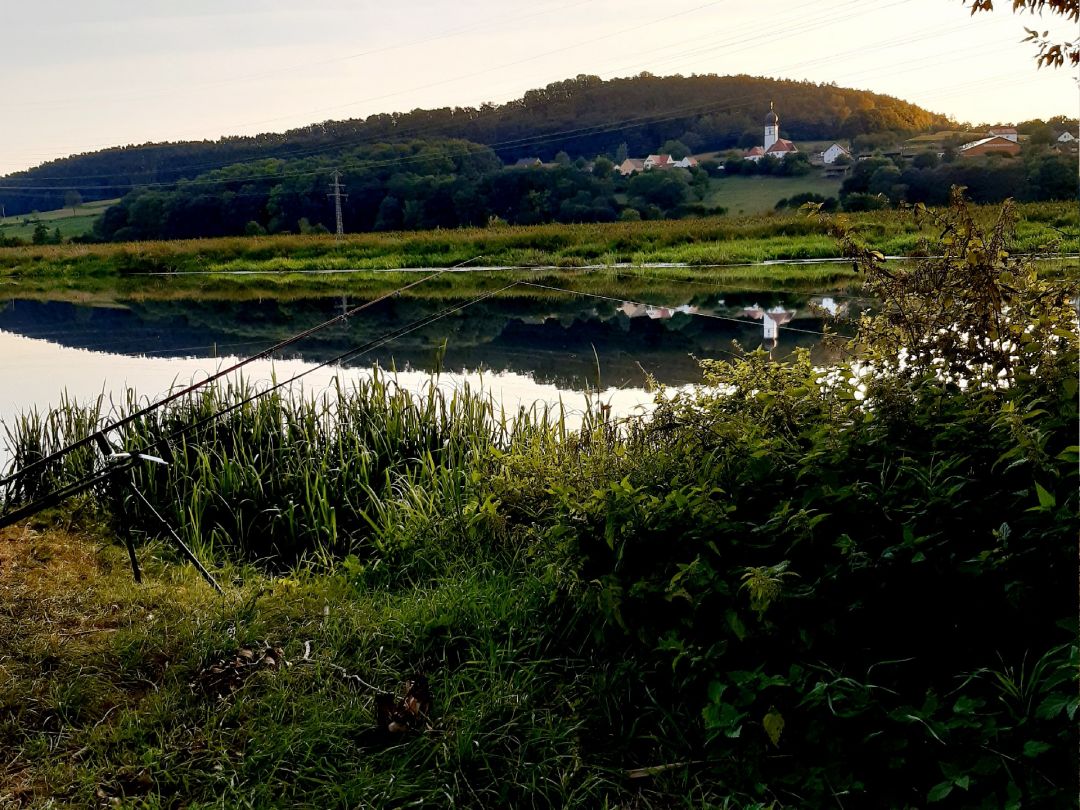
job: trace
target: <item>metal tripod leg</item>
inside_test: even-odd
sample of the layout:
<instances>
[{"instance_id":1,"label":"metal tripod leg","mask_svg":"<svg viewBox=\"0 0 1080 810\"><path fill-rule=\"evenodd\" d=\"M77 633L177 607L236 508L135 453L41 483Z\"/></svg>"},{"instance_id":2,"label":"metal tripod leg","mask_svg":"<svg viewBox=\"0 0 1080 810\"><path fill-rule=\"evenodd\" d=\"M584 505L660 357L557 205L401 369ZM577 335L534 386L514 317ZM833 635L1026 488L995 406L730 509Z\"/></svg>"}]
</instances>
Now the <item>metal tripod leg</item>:
<instances>
[{"instance_id":1,"label":"metal tripod leg","mask_svg":"<svg viewBox=\"0 0 1080 810\"><path fill-rule=\"evenodd\" d=\"M124 506L122 483L120 476L128 468L117 468L110 478L110 487L116 506L116 512L119 523L119 528L124 540L128 553L134 579L136 583L141 583L142 579L133 539L131 535L129 523Z\"/></svg>"},{"instance_id":2,"label":"metal tripod leg","mask_svg":"<svg viewBox=\"0 0 1080 810\"><path fill-rule=\"evenodd\" d=\"M219 594L223 594L223 590L208 571L170 525L157 511L141 491L132 482L129 485L133 494L142 501L142 502L170 536L183 555L192 563L203 577Z\"/></svg>"}]
</instances>

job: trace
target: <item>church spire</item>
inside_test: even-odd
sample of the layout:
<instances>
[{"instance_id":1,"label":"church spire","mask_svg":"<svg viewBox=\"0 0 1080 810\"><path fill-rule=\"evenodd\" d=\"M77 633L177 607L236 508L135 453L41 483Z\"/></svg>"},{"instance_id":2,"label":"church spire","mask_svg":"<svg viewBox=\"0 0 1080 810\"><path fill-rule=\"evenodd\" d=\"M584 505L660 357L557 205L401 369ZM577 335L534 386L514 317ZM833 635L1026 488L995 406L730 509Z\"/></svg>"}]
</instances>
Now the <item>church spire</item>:
<instances>
[{"instance_id":1,"label":"church spire","mask_svg":"<svg viewBox=\"0 0 1080 810\"><path fill-rule=\"evenodd\" d=\"M772 101L770 101L770 109L765 118L764 135L764 148L766 151L779 139L779 118L775 111L774 106Z\"/></svg>"}]
</instances>

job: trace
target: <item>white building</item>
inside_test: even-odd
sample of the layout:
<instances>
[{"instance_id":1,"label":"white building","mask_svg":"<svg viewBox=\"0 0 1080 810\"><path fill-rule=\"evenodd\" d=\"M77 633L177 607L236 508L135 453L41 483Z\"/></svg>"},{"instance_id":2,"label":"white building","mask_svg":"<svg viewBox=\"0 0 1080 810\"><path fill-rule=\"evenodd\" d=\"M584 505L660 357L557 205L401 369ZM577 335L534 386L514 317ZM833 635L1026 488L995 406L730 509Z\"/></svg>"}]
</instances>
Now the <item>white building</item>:
<instances>
[{"instance_id":1,"label":"white building","mask_svg":"<svg viewBox=\"0 0 1080 810\"><path fill-rule=\"evenodd\" d=\"M779 137L779 119L773 107L774 103L770 102L770 110L765 119L763 147L754 147L744 155L744 159L756 162L767 156L781 159L787 155L798 151L792 142Z\"/></svg>"},{"instance_id":2,"label":"white building","mask_svg":"<svg viewBox=\"0 0 1080 810\"><path fill-rule=\"evenodd\" d=\"M1059 135L1056 139L1058 143L1070 143L1076 141L1077 139L1071 131L1066 130Z\"/></svg>"},{"instance_id":3,"label":"white building","mask_svg":"<svg viewBox=\"0 0 1080 810\"><path fill-rule=\"evenodd\" d=\"M850 158L850 153L837 143L833 143L832 145L822 152L822 160L824 164L833 164L840 156L845 156Z\"/></svg>"}]
</instances>

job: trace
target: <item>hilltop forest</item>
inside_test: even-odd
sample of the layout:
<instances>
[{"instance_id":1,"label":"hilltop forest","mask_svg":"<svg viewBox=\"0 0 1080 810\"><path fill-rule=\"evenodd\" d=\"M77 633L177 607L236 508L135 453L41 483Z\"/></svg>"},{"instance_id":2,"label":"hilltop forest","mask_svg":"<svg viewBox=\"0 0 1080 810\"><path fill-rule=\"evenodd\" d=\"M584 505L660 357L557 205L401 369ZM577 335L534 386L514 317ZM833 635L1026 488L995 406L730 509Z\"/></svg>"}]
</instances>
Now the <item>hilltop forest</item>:
<instances>
[{"instance_id":1,"label":"hilltop forest","mask_svg":"<svg viewBox=\"0 0 1080 810\"><path fill-rule=\"evenodd\" d=\"M585 75L550 84L506 103L372 115L364 119L324 122L285 132L203 141L122 146L57 160L0 179L0 200L9 215L62 208L67 194L77 190L85 202L121 196L137 186L168 185L234 164L257 160L342 159L349 150L381 143L402 143L418 139L462 139L486 146L503 162L533 156L549 161L562 151L575 156L617 155L623 144L631 156L652 151L674 138L695 152L750 146L761 141L761 120L771 100L781 112L783 136L798 140L814 140L886 132L912 132L948 126L945 118L893 97L828 85L741 76L658 77L645 73L635 77L608 80Z\"/></svg>"}]
</instances>

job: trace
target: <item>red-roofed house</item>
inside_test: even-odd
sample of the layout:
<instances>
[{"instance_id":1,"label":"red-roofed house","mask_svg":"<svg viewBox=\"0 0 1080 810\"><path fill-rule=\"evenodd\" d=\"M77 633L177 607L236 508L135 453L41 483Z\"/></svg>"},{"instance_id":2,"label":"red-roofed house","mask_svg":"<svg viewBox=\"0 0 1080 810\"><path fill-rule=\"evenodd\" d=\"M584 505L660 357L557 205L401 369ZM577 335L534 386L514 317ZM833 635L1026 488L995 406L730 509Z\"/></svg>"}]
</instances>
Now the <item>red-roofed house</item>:
<instances>
[{"instance_id":1,"label":"red-roofed house","mask_svg":"<svg viewBox=\"0 0 1080 810\"><path fill-rule=\"evenodd\" d=\"M992 137L1002 137L1013 142L1018 142L1018 134L1016 128L1012 127L996 127L988 129L988 135Z\"/></svg>"},{"instance_id":2,"label":"red-roofed house","mask_svg":"<svg viewBox=\"0 0 1080 810\"><path fill-rule=\"evenodd\" d=\"M669 155L649 154L643 163L646 170L656 168L670 168L673 163L671 156Z\"/></svg>"},{"instance_id":3,"label":"red-roofed house","mask_svg":"<svg viewBox=\"0 0 1080 810\"><path fill-rule=\"evenodd\" d=\"M790 141L785 139L779 138L769 147L765 151L765 155L769 157L782 158L788 154L794 153L798 151L794 144Z\"/></svg>"},{"instance_id":4,"label":"red-roofed house","mask_svg":"<svg viewBox=\"0 0 1080 810\"><path fill-rule=\"evenodd\" d=\"M994 135L964 145L959 148L958 152L961 157L972 157L996 153L1015 155L1021 151L1018 143L1000 135Z\"/></svg>"}]
</instances>

